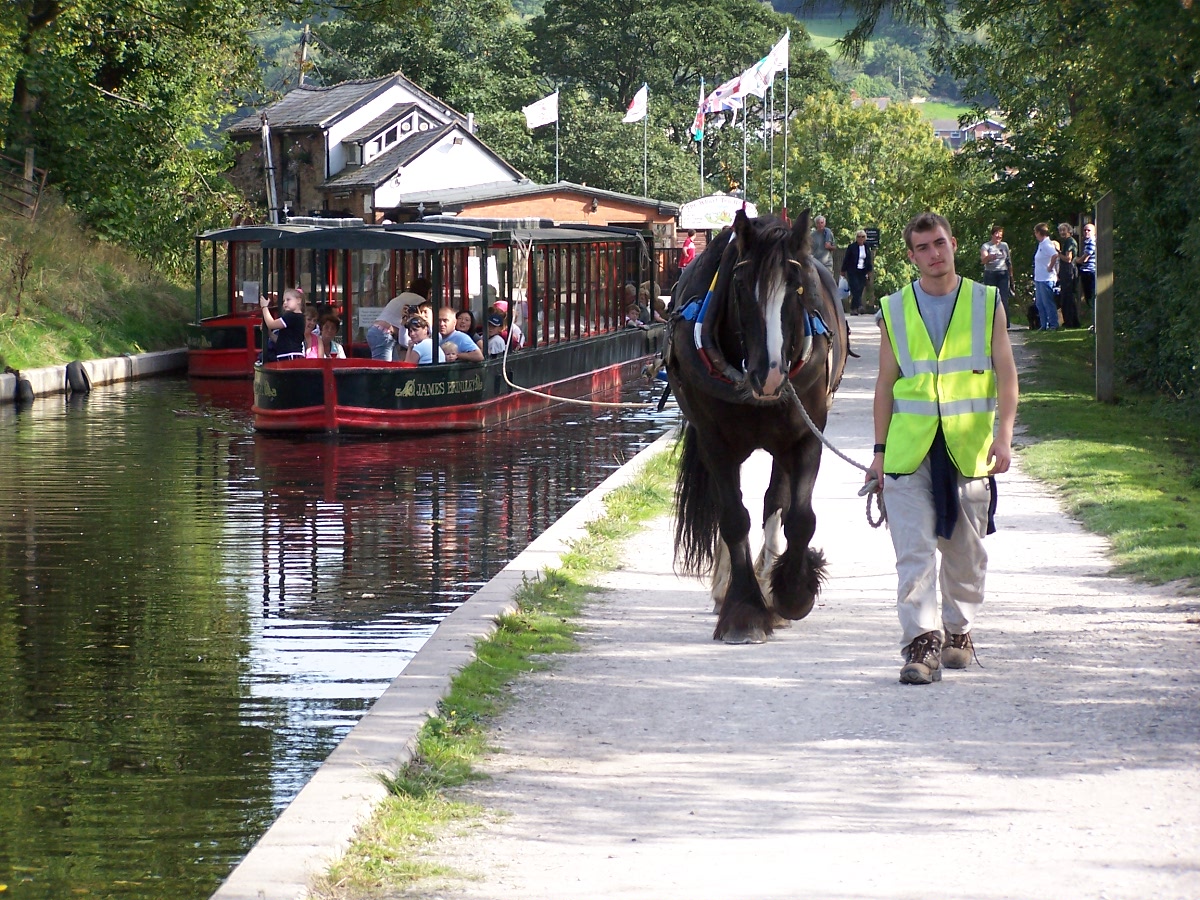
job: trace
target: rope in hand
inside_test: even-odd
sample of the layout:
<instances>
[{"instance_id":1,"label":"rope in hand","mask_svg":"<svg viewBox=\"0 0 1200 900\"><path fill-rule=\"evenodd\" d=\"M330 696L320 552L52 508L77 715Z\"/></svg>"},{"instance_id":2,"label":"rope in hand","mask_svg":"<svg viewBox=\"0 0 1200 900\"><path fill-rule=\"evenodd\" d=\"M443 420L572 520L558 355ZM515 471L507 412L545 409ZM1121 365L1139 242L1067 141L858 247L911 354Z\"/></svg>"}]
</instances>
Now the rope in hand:
<instances>
[{"instance_id":1,"label":"rope in hand","mask_svg":"<svg viewBox=\"0 0 1200 900\"><path fill-rule=\"evenodd\" d=\"M866 496L866 519L872 528L879 528L887 519L886 510L881 487L873 477L858 492L858 497ZM832 444L810 418L808 413L798 396L793 395L803 418L810 429L827 448L844 461L865 473L871 471L868 467L860 464L842 452ZM878 518L872 518L872 501L873 497L877 505Z\"/></svg>"}]
</instances>

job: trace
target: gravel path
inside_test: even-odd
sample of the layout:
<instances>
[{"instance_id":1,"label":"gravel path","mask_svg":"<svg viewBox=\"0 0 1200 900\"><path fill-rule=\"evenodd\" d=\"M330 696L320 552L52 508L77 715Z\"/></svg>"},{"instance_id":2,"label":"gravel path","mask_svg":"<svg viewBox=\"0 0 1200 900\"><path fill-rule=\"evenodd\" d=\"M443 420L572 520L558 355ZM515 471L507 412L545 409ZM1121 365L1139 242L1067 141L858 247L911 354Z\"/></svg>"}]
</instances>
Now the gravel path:
<instances>
[{"instance_id":1,"label":"gravel path","mask_svg":"<svg viewBox=\"0 0 1200 900\"><path fill-rule=\"evenodd\" d=\"M610 574L582 622L583 650L515 686L516 701L497 725L496 751L482 766L491 777L462 793L492 811L483 826L439 840L430 855L464 877L418 886L404 897L504 900L703 900L707 898L1057 898L1200 898L1200 597L1110 576L1103 542L1065 517L1052 495L1017 469L1001 479L997 534L990 538L989 595L975 633L981 666L947 673L940 685L900 686L892 546L884 530L872 531L864 520L860 473L826 452L817 488L818 538L830 561L830 579L814 613L761 646L727 646L713 642L707 587L672 574L670 522L657 520L629 543L623 568ZM860 347L837 399L828 433L841 449L863 462L868 458L875 347ZM756 457L746 465L748 508L758 510L768 462Z\"/></svg>"}]
</instances>

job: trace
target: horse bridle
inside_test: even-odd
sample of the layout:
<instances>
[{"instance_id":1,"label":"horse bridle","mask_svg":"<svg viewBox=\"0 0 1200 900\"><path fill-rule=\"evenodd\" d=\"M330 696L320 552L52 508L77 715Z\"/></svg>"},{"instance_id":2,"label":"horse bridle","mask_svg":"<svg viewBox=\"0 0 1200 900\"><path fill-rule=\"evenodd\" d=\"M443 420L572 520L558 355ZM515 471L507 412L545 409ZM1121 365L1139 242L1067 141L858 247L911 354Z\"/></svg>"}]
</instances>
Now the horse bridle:
<instances>
[{"instance_id":1,"label":"horse bridle","mask_svg":"<svg viewBox=\"0 0 1200 900\"><path fill-rule=\"evenodd\" d=\"M739 291L735 288L732 292L730 304L732 308L733 330L737 338L740 348L745 352L745 342L742 337ZM743 266L749 264L751 260L743 258L739 248L738 253L738 260L732 267L730 277L735 282L740 281L737 277L737 270ZM805 363L802 353L788 371L787 380L796 376ZM797 295L803 314L807 315L808 311L803 300L805 293L803 279L795 291ZM803 263L788 254L788 263L797 267L803 274L804 270Z\"/></svg>"}]
</instances>

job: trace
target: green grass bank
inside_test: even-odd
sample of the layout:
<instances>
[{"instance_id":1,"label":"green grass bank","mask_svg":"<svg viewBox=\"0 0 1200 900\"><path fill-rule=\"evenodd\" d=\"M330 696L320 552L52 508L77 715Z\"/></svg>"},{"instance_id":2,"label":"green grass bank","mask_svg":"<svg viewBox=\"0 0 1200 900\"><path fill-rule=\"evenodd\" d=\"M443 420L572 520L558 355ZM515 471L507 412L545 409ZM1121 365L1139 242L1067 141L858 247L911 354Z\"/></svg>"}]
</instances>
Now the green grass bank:
<instances>
[{"instance_id":1,"label":"green grass bank","mask_svg":"<svg viewBox=\"0 0 1200 900\"><path fill-rule=\"evenodd\" d=\"M1179 581L1193 589L1200 589L1200 424L1195 405L1156 396L1139 395L1120 385L1118 402L1111 405L1095 401L1094 334L1080 330L1026 334L1026 345L1035 352L1038 362L1033 373L1022 380L1018 420L1028 432L1019 453L1026 472L1056 488L1067 509L1090 530L1109 537L1113 546L1113 558L1119 572L1153 583Z\"/></svg>"},{"instance_id":2,"label":"green grass bank","mask_svg":"<svg viewBox=\"0 0 1200 900\"><path fill-rule=\"evenodd\" d=\"M122 248L95 240L79 226L72 212L51 196L45 198L36 221L0 215L0 366L28 369L92 359L183 347L185 326L193 314L191 289L171 282Z\"/></svg>"}]
</instances>

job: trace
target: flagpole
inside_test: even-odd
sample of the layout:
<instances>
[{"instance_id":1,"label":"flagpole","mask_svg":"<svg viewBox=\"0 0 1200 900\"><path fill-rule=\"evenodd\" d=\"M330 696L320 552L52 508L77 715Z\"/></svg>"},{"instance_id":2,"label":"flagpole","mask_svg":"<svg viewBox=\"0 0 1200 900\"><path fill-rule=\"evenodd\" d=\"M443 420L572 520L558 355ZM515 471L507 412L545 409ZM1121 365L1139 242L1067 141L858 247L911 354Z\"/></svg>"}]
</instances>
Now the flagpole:
<instances>
[{"instance_id":1,"label":"flagpole","mask_svg":"<svg viewBox=\"0 0 1200 900\"><path fill-rule=\"evenodd\" d=\"M560 180L559 167L559 120L556 114L555 123L555 181L557 184Z\"/></svg>"},{"instance_id":2,"label":"flagpole","mask_svg":"<svg viewBox=\"0 0 1200 900\"><path fill-rule=\"evenodd\" d=\"M743 209L748 201L747 166L747 138L746 121L748 117L748 104L744 104L742 122L743 141L742 178L742 191Z\"/></svg>"},{"instance_id":3,"label":"flagpole","mask_svg":"<svg viewBox=\"0 0 1200 900\"><path fill-rule=\"evenodd\" d=\"M767 133L770 144L769 164L770 176L770 210L773 215L775 210L774 197L774 113L773 108L774 86L773 80L769 90L770 103L769 104L769 113L770 127Z\"/></svg>"},{"instance_id":4,"label":"flagpole","mask_svg":"<svg viewBox=\"0 0 1200 900\"><path fill-rule=\"evenodd\" d=\"M789 110L788 101L790 60L789 65L785 67L785 93L783 123L784 138L783 143L782 203L781 208L782 217L786 220L787 216L788 139L789 125Z\"/></svg>"},{"instance_id":5,"label":"flagpole","mask_svg":"<svg viewBox=\"0 0 1200 900\"><path fill-rule=\"evenodd\" d=\"M648 198L648 120L649 116L647 107L647 114L643 117L644 131L643 162L643 196Z\"/></svg>"},{"instance_id":6,"label":"flagpole","mask_svg":"<svg viewBox=\"0 0 1200 900\"><path fill-rule=\"evenodd\" d=\"M704 189L705 180L704 163L704 147L705 129L702 122L699 141L700 169L700 183L698 196L701 197L705 196ZM701 104L703 104L704 96L704 79L702 75L700 78L700 92Z\"/></svg>"}]
</instances>

